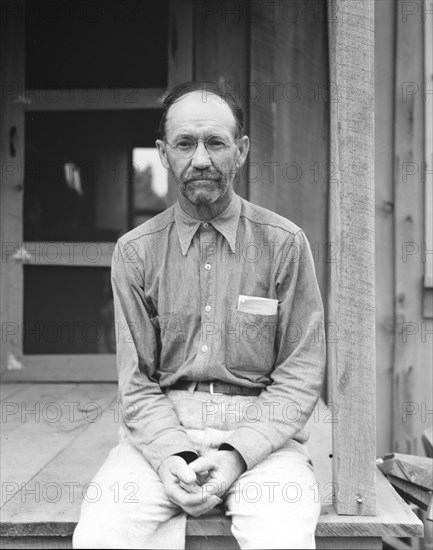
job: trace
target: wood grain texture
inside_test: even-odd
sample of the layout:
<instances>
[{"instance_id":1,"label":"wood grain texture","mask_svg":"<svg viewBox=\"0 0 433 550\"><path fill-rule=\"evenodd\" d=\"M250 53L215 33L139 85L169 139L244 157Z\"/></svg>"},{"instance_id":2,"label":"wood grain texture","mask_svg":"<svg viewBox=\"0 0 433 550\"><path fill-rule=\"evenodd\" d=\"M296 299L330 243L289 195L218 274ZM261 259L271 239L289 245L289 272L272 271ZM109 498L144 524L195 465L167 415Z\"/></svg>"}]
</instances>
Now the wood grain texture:
<instances>
[{"instance_id":1,"label":"wood grain texture","mask_svg":"<svg viewBox=\"0 0 433 550\"><path fill-rule=\"evenodd\" d=\"M376 185L375 190L376 213L375 218L377 239L375 244L376 266L376 369L377 395L381 395L377 408L377 455L380 456L392 450L392 386L394 332L394 205L393 176L394 106L390 98L393 94L395 53L394 48L394 25L396 2L392 0L381 0L375 3L375 172Z\"/></svg>"},{"instance_id":2,"label":"wood grain texture","mask_svg":"<svg viewBox=\"0 0 433 550\"><path fill-rule=\"evenodd\" d=\"M0 548L7 550L26 550L35 549L39 550L64 549L72 549L72 537L52 536L54 537L0 537Z\"/></svg>"},{"instance_id":3,"label":"wood grain texture","mask_svg":"<svg viewBox=\"0 0 433 550\"><path fill-rule=\"evenodd\" d=\"M330 181L330 200L329 221L330 239L338 252L335 262L330 263L330 281L328 291L328 367L330 375L330 401L338 407L338 422L333 424L333 480L338 488L338 500L335 504L338 514L367 516L375 514L375 472L376 444L375 421L376 398L375 377L375 289L374 246L374 63L374 6L372 1L333 0L329 3L330 65L330 79L337 89L337 100L331 103L331 162L338 166L337 176Z\"/></svg>"},{"instance_id":4,"label":"wood grain texture","mask_svg":"<svg viewBox=\"0 0 433 550\"><path fill-rule=\"evenodd\" d=\"M315 261L316 272L323 299L326 306L327 266L333 252L328 243L327 218L327 200L330 174L328 138L329 134L329 94L326 13L325 2L308 0L301 4L293 3L291 12L286 11L282 2L276 4L273 18L269 14L269 3L265 0L255 3L254 16L251 20L250 89L250 130L251 146L249 160L249 176L250 200L291 220L302 228L309 239ZM293 17L299 7L299 17Z\"/></svg>"},{"instance_id":5,"label":"wood grain texture","mask_svg":"<svg viewBox=\"0 0 433 550\"><path fill-rule=\"evenodd\" d=\"M425 236L426 250L433 250L433 141L433 99L431 93L426 93L425 102L425 111L424 115L425 125L424 131L425 135L424 142L425 182ZM427 90L432 90L433 84L433 34L431 22L425 15L423 22L424 26L423 32L424 38L424 82ZM424 270L424 287L433 288L433 254L427 254L425 259ZM433 12L433 0L425 0L424 3L425 14L429 14ZM430 318L433 314L430 308ZM432 292L430 292L430 299L432 299Z\"/></svg>"},{"instance_id":6,"label":"wood grain texture","mask_svg":"<svg viewBox=\"0 0 433 550\"><path fill-rule=\"evenodd\" d=\"M407 6L403 3L397 3L396 24L396 57L394 102L395 114L394 170L395 234L395 285L394 294L396 318L395 323L394 365L393 380L393 432L392 451L410 454L422 454L422 448L420 440L422 433L431 421L431 413L424 413L433 409L432 397L433 375L431 367L433 356L431 333L433 326L433 319L423 319L422 306L422 288L424 273L422 246L424 239L424 186L422 180L422 163L424 159L424 104L421 92L421 85L423 78L423 26L422 17L410 17L405 10ZM411 4L411 8L422 13L423 3L417 0Z\"/></svg>"},{"instance_id":7,"label":"wood grain texture","mask_svg":"<svg viewBox=\"0 0 433 550\"><path fill-rule=\"evenodd\" d=\"M229 2L219 2L213 3L206 0L199 0L194 3L194 79L201 81L212 81L219 84L223 95L232 95L240 102L244 113L245 128L243 132L248 133L249 107L248 93L249 75L249 26L247 16L248 2L244 0L236 0ZM248 171L242 168L235 178L234 188L237 193L248 200Z\"/></svg>"},{"instance_id":8,"label":"wood grain texture","mask_svg":"<svg viewBox=\"0 0 433 550\"><path fill-rule=\"evenodd\" d=\"M379 537L340 537L342 538L332 537L327 538L319 537L316 540L316 548L319 550L382 550L382 539Z\"/></svg>"},{"instance_id":9,"label":"wood grain texture","mask_svg":"<svg viewBox=\"0 0 433 550\"><path fill-rule=\"evenodd\" d=\"M2 401L12 397L25 389L30 384L26 383L8 383L0 382L0 400Z\"/></svg>"},{"instance_id":10,"label":"wood grain texture","mask_svg":"<svg viewBox=\"0 0 433 550\"><path fill-rule=\"evenodd\" d=\"M53 384L50 389L48 385L38 388L33 385L33 395L28 394L29 404L16 401L19 406L19 413L11 418L12 424L11 431L5 425L4 436L2 431L2 455L1 468L2 490L2 521L7 522L9 517L19 516L24 507L27 498L35 500L38 495L42 503L53 505L42 498L43 486L35 484L35 479L71 442L91 426L98 425L102 414L114 400L117 387L113 384L77 384L73 385ZM18 493L25 495L24 502L20 499L14 512L13 506L9 508L8 503ZM61 476L65 474L64 467L60 467L57 473ZM33 511L42 510L43 506L36 508L33 501ZM83 461L83 465L88 465L88 461ZM35 393L39 389L39 398ZM64 481L71 481L65 476ZM33 490L36 495L31 496Z\"/></svg>"},{"instance_id":11,"label":"wood grain texture","mask_svg":"<svg viewBox=\"0 0 433 550\"><path fill-rule=\"evenodd\" d=\"M3 175L0 185L0 239L2 246L2 258L0 266L1 320L2 325L1 372L6 371L12 365L19 365L21 361L21 349L20 328L22 324L23 299L22 292L23 273L22 264L16 261L8 251L14 248L22 242L22 217L24 182L24 114L22 106L17 99L24 89L24 68L25 46L24 17L24 0L2 2L2 11L0 35L0 71L2 83L2 99L0 107L0 163Z\"/></svg>"},{"instance_id":12,"label":"wood grain texture","mask_svg":"<svg viewBox=\"0 0 433 550\"><path fill-rule=\"evenodd\" d=\"M72 541L71 537L2 537L0 540L2 548L6 550L13 549L25 550L30 549L56 549L54 548L68 549L72 548ZM363 537L327 538L316 538L316 548L319 550L380 550L382 547L382 539L375 537L367 538ZM234 538L220 537L210 536L208 537L186 537L186 550L234 550L240 548ZM407 544L405 548L411 548Z\"/></svg>"}]
</instances>

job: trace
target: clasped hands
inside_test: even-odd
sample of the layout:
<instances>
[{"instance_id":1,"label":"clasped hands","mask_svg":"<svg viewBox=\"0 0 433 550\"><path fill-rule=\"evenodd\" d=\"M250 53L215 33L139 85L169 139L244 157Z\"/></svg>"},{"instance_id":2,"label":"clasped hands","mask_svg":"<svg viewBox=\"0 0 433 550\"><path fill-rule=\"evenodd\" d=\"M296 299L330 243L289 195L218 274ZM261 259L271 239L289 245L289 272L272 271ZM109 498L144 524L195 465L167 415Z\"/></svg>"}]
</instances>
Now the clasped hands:
<instances>
[{"instance_id":1,"label":"clasped hands","mask_svg":"<svg viewBox=\"0 0 433 550\"><path fill-rule=\"evenodd\" d=\"M169 500L177 505L190 515L199 516L208 512L222 502L222 497L230 487L246 469L245 463L240 454L235 450L214 450L188 464L181 456L169 456L162 463L158 472Z\"/></svg>"}]
</instances>

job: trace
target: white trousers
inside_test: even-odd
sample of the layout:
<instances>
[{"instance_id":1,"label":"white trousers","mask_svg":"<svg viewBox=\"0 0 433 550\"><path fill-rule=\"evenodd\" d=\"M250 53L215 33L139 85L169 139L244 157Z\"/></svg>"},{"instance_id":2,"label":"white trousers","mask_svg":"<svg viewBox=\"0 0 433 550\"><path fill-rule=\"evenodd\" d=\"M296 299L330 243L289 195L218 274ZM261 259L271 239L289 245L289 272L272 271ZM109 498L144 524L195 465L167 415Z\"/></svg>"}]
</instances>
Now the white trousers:
<instances>
[{"instance_id":1,"label":"white trousers","mask_svg":"<svg viewBox=\"0 0 433 550\"><path fill-rule=\"evenodd\" d=\"M183 549L185 545L186 514L177 506L169 501L157 473L139 451L130 444L126 436L122 434L118 445L111 452L89 487L89 497L84 499L79 520L73 539L73 548L152 548ZM292 548L315 548L314 534L320 511L316 482L311 462L304 445L291 439L285 446L272 453L252 469L243 473L229 490L224 499L225 513L232 519L232 532L241 549ZM167 394L174 404L180 420L200 456L218 447L227 436L227 432L236 428L236 423L246 419L229 411L242 411L242 405L255 400L255 397L239 396L211 395L207 393L171 390ZM210 409L213 415L206 414Z\"/></svg>"}]
</instances>

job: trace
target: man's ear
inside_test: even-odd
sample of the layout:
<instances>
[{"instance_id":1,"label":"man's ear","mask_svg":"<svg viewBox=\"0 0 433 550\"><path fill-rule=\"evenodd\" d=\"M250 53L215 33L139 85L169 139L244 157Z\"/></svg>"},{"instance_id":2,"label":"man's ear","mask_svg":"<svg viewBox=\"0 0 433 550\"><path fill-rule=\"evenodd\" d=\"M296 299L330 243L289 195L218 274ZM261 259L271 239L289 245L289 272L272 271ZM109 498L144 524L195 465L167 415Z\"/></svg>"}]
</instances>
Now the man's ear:
<instances>
[{"instance_id":1,"label":"man's ear","mask_svg":"<svg viewBox=\"0 0 433 550\"><path fill-rule=\"evenodd\" d=\"M157 148L162 165L167 169L169 169L169 163L167 157L167 152L166 145L164 141L158 139L155 143Z\"/></svg>"},{"instance_id":2,"label":"man's ear","mask_svg":"<svg viewBox=\"0 0 433 550\"><path fill-rule=\"evenodd\" d=\"M239 156L237 161L238 167L242 167L246 160L249 150L249 137L245 135L238 140L238 146Z\"/></svg>"}]
</instances>

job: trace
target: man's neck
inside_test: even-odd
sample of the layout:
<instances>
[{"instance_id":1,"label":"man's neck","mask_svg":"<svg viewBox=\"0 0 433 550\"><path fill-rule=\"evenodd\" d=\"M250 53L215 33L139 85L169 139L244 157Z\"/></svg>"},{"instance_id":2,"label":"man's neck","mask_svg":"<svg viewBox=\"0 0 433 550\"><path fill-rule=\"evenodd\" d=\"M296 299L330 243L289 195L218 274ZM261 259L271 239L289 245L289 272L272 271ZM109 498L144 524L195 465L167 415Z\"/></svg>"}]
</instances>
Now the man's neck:
<instances>
[{"instance_id":1,"label":"man's neck","mask_svg":"<svg viewBox=\"0 0 433 550\"><path fill-rule=\"evenodd\" d=\"M183 195L179 194L178 199L180 205L185 212L190 216L195 219L206 221L212 220L227 208L233 196L233 189L230 188L221 200L209 205L204 204L202 205L196 205L192 203Z\"/></svg>"}]
</instances>

